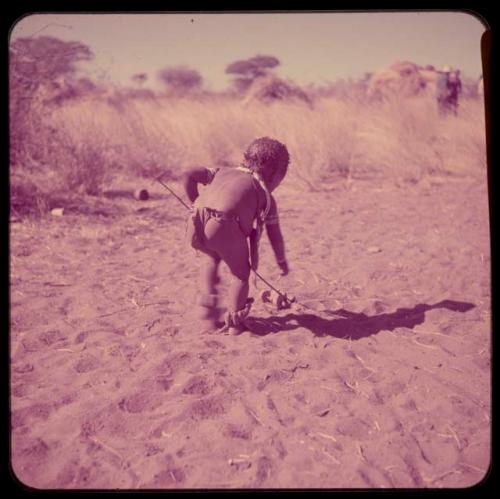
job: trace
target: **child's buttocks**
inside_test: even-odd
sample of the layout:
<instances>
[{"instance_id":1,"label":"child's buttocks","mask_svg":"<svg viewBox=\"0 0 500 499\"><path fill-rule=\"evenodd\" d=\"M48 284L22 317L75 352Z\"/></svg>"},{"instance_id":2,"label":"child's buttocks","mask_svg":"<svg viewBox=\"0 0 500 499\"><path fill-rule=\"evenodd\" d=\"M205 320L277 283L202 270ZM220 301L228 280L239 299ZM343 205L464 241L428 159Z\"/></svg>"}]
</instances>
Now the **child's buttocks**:
<instances>
[{"instance_id":1,"label":"child's buttocks","mask_svg":"<svg viewBox=\"0 0 500 499\"><path fill-rule=\"evenodd\" d=\"M229 216L225 214L221 216L216 214L211 213L211 209L205 209L205 216L204 233L206 240L210 245L227 244L238 239L246 239L240 227L239 222L236 216Z\"/></svg>"},{"instance_id":2,"label":"child's buttocks","mask_svg":"<svg viewBox=\"0 0 500 499\"><path fill-rule=\"evenodd\" d=\"M213 218L222 223L230 222L232 217L236 217L238 224L231 222L231 226L237 225L244 234L248 235L252 229L253 221L257 213L258 199L253 180L251 176L235 169L221 169L200 196L199 206L210 207L213 211L211 216L206 218ZM223 215L218 216L215 212L219 212Z\"/></svg>"}]
</instances>

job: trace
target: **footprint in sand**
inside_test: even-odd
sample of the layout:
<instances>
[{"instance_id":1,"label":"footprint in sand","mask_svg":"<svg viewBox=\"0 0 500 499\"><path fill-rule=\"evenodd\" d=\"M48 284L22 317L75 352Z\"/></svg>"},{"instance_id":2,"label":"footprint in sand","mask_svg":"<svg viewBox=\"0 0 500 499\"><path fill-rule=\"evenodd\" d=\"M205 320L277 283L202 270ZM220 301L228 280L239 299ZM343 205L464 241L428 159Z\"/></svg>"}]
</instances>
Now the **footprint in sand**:
<instances>
[{"instance_id":1,"label":"footprint in sand","mask_svg":"<svg viewBox=\"0 0 500 499\"><path fill-rule=\"evenodd\" d=\"M203 376L192 376L187 382L182 391L183 394L198 395L206 395L211 392L212 388L211 387Z\"/></svg>"},{"instance_id":2,"label":"footprint in sand","mask_svg":"<svg viewBox=\"0 0 500 499\"><path fill-rule=\"evenodd\" d=\"M79 373L84 373L92 371L98 368L100 364L99 359L89 354L81 357L77 363L75 364L74 369Z\"/></svg>"},{"instance_id":3,"label":"footprint in sand","mask_svg":"<svg viewBox=\"0 0 500 499\"><path fill-rule=\"evenodd\" d=\"M36 338L26 338L21 341L21 343L23 347L26 352L31 353L37 352L47 347L46 346L46 345L41 342Z\"/></svg>"},{"instance_id":4,"label":"footprint in sand","mask_svg":"<svg viewBox=\"0 0 500 499\"><path fill-rule=\"evenodd\" d=\"M401 382L396 380L390 383L380 387L374 388L369 398L370 402L377 405L385 404L389 399L403 392L407 387Z\"/></svg>"},{"instance_id":5,"label":"footprint in sand","mask_svg":"<svg viewBox=\"0 0 500 499\"><path fill-rule=\"evenodd\" d=\"M20 453L19 451L20 456L32 458L37 459L45 459L49 453L50 447L45 441L40 438L36 438L36 439L29 441L27 446L21 448Z\"/></svg>"},{"instance_id":6,"label":"footprint in sand","mask_svg":"<svg viewBox=\"0 0 500 499\"><path fill-rule=\"evenodd\" d=\"M186 477L185 473L181 468L169 466L169 467L154 475L153 479L149 482L143 485L146 488L176 488L180 487L183 482L185 482Z\"/></svg>"},{"instance_id":7,"label":"footprint in sand","mask_svg":"<svg viewBox=\"0 0 500 499\"><path fill-rule=\"evenodd\" d=\"M294 376L293 370L279 369L273 369L266 375L264 379L259 382L256 387L258 391L262 391L268 384L273 383L283 383L290 380Z\"/></svg>"},{"instance_id":8,"label":"footprint in sand","mask_svg":"<svg viewBox=\"0 0 500 499\"><path fill-rule=\"evenodd\" d=\"M12 388L11 392L12 396L18 398L22 398L26 396L30 393L32 387L28 384L20 383L21 384L14 385Z\"/></svg>"},{"instance_id":9,"label":"footprint in sand","mask_svg":"<svg viewBox=\"0 0 500 499\"><path fill-rule=\"evenodd\" d=\"M151 457L160 453L164 450L160 447L152 443L147 442L145 445L145 449L144 456L147 457Z\"/></svg>"},{"instance_id":10,"label":"footprint in sand","mask_svg":"<svg viewBox=\"0 0 500 499\"><path fill-rule=\"evenodd\" d=\"M124 398L118 404L119 408L130 413L138 413L155 410L157 408L164 402L153 391L145 389Z\"/></svg>"},{"instance_id":11,"label":"footprint in sand","mask_svg":"<svg viewBox=\"0 0 500 499\"><path fill-rule=\"evenodd\" d=\"M255 479L257 485L261 484L270 478L273 470L273 462L268 456L263 456L258 459L257 465L257 469Z\"/></svg>"},{"instance_id":12,"label":"footprint in sand","mask_svg":"<svg viewBox=\"0 0 500 499\"><path fill-rule=\"evenodd\" d=\"M221 416L227 412L227 403L220 395L207 398L201 399L194 402L189 406L185 412L185 417L196 421L214 418Z\"/></svg>"},{"instance_id":13,"label":"footprint in sand","mask_svg":"<svg viewBox=\"0 0 500 499\"><path fill-rule=\"evenodd\" d=\"M62 333L61 331L57 330L51 330L40 333L38 336L38 340L43 344L47 346L52 346L53 344L67 340L67 336Z\"/></svg>"},{"instance_id":14,"label":"footprint in sand","mask_svg":"<svg viewBox=\"0 0 500 499\"><path fill-rule=\"evenodd\" d=\"M172 375L176 372L192 364L192 355L187 352L180 352L176 354L171 356L166 359L158 366L156 370L160 373L166 375Z\"/></svg>"},{"instance_id":15,"label":"footprint in sand","mask_svg":"<svg viewBox=\"0 0 500 499\"><path fill-rule=\"evenodd\" d=\"M223 429L223 436L230 438L245 440L250 440L252 436L252 431L240 425L232 424L234 423L230 423Z\"/></svg>"},{"instance_id":16,"label":"footprint in sand","mask_svg":"<svg viewBox=\"0 0 500 499\"><path fill-rule=\"evenodd\" d=\"M162 391L166 392L169 391L173 384L173 379L170 377L166 375L160 375L155 378L155 383L160 387Z\"/></svg>"},{"instance_id":17,"label":"footprint in sand","mask_svg":"<svg viewBox=\"0 0 500 499\"><path fill-rule=\"evenodd\" d=\"M15 367L14 366L13 371L18 374L25 374L34 371L34 365L30 363L24 363Z\"/></svg>"},{"instance_id":18,"label":"footprint in sand","mask_svg":"<svg viewBox=\"0 0 500 499\"><path fill-rule=\"evenodd\" d=\"M74 341L75 345L76 344L84 343L82 342L89 336L89 332L83 331L84 332L80 332L76 337Z\"/></svg>"},{"instance_id":19,"label":"footprint in sand","mask_svg":"<svg viewBox=\"0 0 500 499\"><path fill-rule=\"evenodd\" d=\"M418 411L418 408L414 399L410 398L400 405L401 408L414 412L414 411Z\"/></svg>"},{"instance_id":20,"label":"footprint in sand","mask_svg":"<svg viewBox=\"0 0 500 499\"><path fill-rule=\"evenodd\" d=\"M53 409L52 405L47 403L37 403L32 405L25 408L12 411L11 416L11 428L15 429L22 426L27 425L30 419L40 419L44 421L47 421Z\"/></svg>"},{"instance_id":21,"label":"footprint in sand","mask_svg":"<svg viewBox=\"0 0 500 499\"><path fill-rule=\"evenodd\" d=\"M74 393L67 394L62 397L58 402L54 404L57 408L58 407L69 405L76 402L79 398L79 393L77 392L72 392Z\"/></svg>"},{"instance_id":22,"label":"footprint in sand","mask_svg":"<svg viewBox=\"0 0 500 499\"><path fill-rule=\"evenodd\" d=\"M224 344L217 340L207 340L206 342L205 340L205 345L210 348L212 348L218 350L222 349L226 349L226 347Z\"/></svg>"},{"instance_id":23,"label":"footprint in sand","mask_svg":"<svg viewBox=\"0 0 500 499\"><path fill-rule=\"evenodd\" d=\"M345 417L339 419L337 424L335 428L337 432L341 435L361 440L369 437L372 432L373 427L361 419L354 417Z\"/></svg>"},{"instance_id":24,"label":"footprint in sand","mask_svg":"<svg viewBox=\"0 0 500 499\"><path fill-rule=\"evenodd\" d=\"M64 466L62 470L58 474L52 486L54 488L68 488L73 482L77 476L78 470L78 461L72 461Z\"/></svg>"}]
</instances>

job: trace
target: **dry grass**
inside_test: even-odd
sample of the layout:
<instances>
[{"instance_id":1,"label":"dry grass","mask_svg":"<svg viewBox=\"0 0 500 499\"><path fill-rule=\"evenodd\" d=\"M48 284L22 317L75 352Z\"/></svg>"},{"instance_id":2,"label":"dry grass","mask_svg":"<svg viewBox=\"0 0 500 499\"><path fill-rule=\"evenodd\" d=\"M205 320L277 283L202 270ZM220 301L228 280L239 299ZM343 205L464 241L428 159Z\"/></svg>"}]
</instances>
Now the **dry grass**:
<instances>
[{"instance_id":1,"label":"dry grass","mask_svg":"<svg viewBox=\"0 0 500 499\"><path fill-rule=\"evenodd\" d=\"M37 130L33 140L46 145L39 152L36 171L51 179L45 190L62 190L95 195L109 176L120 172L135 176L153 176L166 171L174 178L190 165L239 164L245 147L257 136L271 136L287 145L291 158L289 179L299 182L304 188L315 189L327 188L340 179L354 180L380 178L416 181L428 174L464 176L477 175L486 172L484 109L482 101L472 99L464 100L457 117L438 117L433 100L411 99L381 103L371 103L358 99L317 98L312 109L299 103L276 102L268 106L257 103L245 107L236 99L217 97L194 100L185 98L132 99L128 98L82 97L59 107L43 109L43 129ZM28 165L15 165L15 173L25 172ZM43 180L39 190L44 191Z\"/></svg>"}]
</instances>

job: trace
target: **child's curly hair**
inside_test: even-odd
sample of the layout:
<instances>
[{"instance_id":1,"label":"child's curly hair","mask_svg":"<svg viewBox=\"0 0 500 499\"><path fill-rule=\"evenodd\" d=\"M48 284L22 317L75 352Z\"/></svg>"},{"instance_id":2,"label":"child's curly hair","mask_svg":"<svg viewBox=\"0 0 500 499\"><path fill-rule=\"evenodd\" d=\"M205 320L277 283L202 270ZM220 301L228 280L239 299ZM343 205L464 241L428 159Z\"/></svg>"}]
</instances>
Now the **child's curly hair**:
<instances>
[{"instance_id":1,"label":"child's curly hair","mask_svg":"<svg viewBox=\"0 0 500 499\"><path fill-rule=\"evenodd\" d=\"M255 140L251 143L244 154L245 161L248 167L262 175L267 180L274 178L283 179L286 174L289 162L289 154L285 145L274 139L263 137Z\"/></svg>"}]
</instances>

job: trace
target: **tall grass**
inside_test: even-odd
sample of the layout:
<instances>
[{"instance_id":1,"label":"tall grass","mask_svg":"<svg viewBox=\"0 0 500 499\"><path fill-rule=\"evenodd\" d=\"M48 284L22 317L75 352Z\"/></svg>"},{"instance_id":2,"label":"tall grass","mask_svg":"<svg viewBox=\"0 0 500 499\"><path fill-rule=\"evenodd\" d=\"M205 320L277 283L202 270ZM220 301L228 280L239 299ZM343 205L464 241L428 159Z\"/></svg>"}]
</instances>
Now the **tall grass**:
<instances>
[{"instance_id":1,"label":"tall grass","mask_svg":"<svg viewBox=\"0 0 500 499\"><path fill-rule=\"evenodd\" d=\"M458 116L439 116L432 100L418 99L395 99L390 102L371 103L359 98L347 99L317 98L313 110L299 103L277 102L267 106L255 102L245 107L237 99L217 97L194 100L185 98L127 99L106 99L102 97L83 97L43 111L44 128L32 139L51 145L42 151L38 163L51 180L51 187L96 194L109 177L119 171L129 175L150 176L167 171L174 178L191 165L215 165L238 164L247 145L258 136L270 136L286 144L291 155L290 174L287 181L309 189L324 189L341 179L404 179L416 181L426 175L476 176L484 173L486 167L484 105L480 100L469 99L462 101ZM22 169L28 165L18 165L18 171Z\"/></svg>"}]
</instances>

